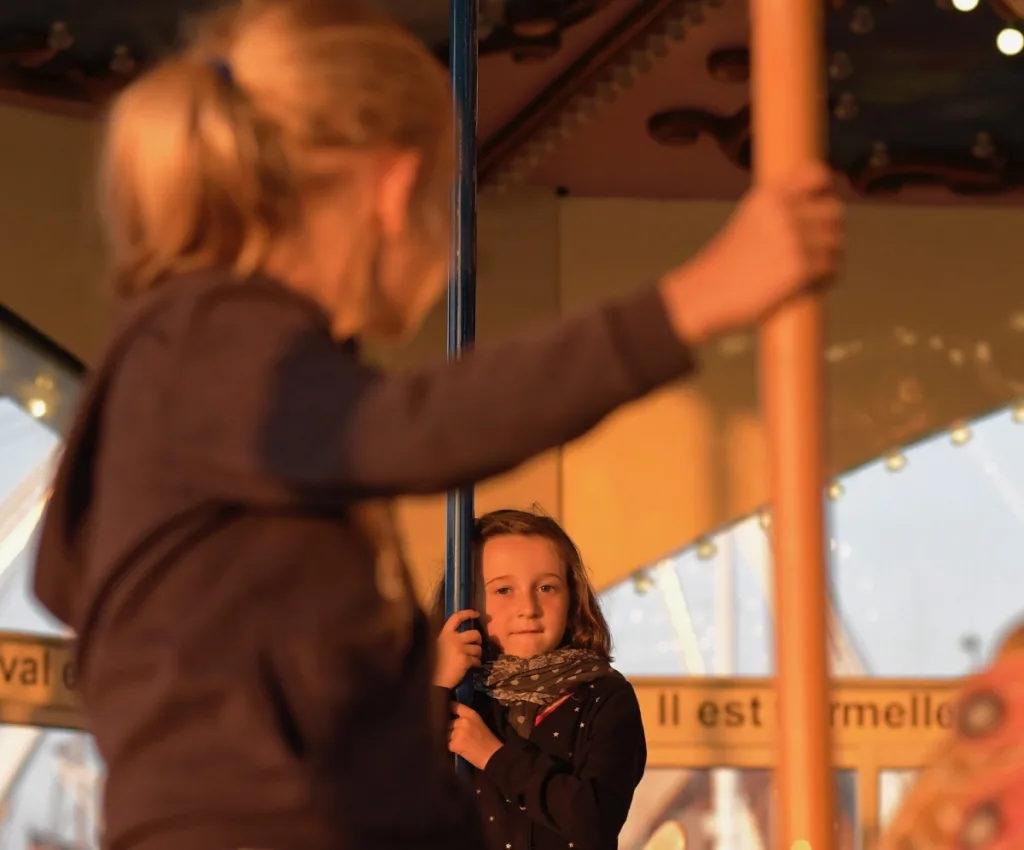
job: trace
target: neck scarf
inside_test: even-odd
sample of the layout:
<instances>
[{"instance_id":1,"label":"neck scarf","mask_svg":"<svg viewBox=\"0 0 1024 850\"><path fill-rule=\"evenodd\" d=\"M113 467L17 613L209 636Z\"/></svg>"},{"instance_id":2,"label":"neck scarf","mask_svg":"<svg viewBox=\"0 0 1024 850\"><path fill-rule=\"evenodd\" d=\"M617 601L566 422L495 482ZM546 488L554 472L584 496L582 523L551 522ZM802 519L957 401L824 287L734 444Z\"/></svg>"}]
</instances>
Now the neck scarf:
<instances>
[{"instance_id":1,"label":"neck scarf","mask_svg":"<svg viewBox=\"0 0 1024 850\"><path fill-rule=\"evenodd\" d=\"M512 726L521 737L529 738L534 728L536 717L541 710L561 699L581 685L603 677L611 672L610 664L594 652L569 647L558 649L528 658L503 655L481 669L475 678L475 688L496 700L507 708Z\"/></svg>"}]
</instances>

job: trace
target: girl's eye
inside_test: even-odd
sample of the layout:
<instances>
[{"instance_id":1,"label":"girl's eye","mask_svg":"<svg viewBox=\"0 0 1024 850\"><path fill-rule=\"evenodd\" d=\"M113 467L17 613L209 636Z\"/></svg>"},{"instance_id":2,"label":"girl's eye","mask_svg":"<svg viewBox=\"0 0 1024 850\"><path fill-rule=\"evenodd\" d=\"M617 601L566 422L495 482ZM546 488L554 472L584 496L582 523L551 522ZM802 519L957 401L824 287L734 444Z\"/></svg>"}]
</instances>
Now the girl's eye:
<instances>
[{"instance_id":1,"label":"girl's eye","mask_svg":"<svg viewBox=\"0 0 1024 850\"><path fill-rule=\"evenodd\" d=\"M542 592L547 593L553 592L557 590L556 586L550 585L543 585L540 589Z\"/></svg>"},{"instance_id":2,"label":"girl's eye","mask_svg":"<svg viewBox=\"0 0 1024 850\"><path fill-rule=\"evenodd\" d=\"M499 595L506 595L510 592L511 588L505 587L501 587L497 589L496 588L495 593Z\"/></svg>"}]
</instances>

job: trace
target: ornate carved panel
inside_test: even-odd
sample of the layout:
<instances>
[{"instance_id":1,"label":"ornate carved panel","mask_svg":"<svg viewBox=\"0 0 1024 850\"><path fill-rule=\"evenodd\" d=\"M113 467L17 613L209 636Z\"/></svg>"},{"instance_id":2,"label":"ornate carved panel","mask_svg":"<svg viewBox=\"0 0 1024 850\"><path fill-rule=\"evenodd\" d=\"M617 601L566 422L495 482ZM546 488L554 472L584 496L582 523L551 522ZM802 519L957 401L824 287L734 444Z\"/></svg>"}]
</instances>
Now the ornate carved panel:
<instances>
[{"instance_id":1,"label":"ornate carved panel","mask_svg":"<svg viewBox=\"0 0 1024 850\"><path fill-rule=\"evenodd\" d=\"M910 185L934 185L960 195L979 196L1000 194L1024 186L1024 136L1015 117L1024 98L1024 81L1017 58L1000 56L994 38L1004 22L1022 21L1024 0L989 0L970 13L957 12L951 5L894 3L884 0L831 0L827 18L830 158L833 166L847 175L856 191L867 196L891 195ZM743 169L750 168L749 108L728 116L684 106L650 116L647 133L660 145L689 146L701 135L712 137L729 161ZM719 82L745 84L749 76L749 54L743 46L724 46L706 56L706 73Z\"/></svg>"}]
</instances>

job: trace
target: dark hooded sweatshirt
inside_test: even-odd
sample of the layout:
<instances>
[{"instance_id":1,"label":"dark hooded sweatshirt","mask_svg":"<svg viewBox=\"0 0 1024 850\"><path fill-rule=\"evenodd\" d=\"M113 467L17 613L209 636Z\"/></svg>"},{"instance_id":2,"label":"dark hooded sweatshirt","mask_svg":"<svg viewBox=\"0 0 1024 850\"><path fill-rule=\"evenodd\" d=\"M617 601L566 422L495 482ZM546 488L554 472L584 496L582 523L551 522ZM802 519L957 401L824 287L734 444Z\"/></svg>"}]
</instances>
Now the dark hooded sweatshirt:
<instances>
[{"instance_id":1,"label":"dark hooded sweatshirt","mask_svg":"<svg viewBox=\"0 0 1024 850\"><path fill-rule=\"evenodd\" d=\"M581 435L612 411L688 371L691 360L672 332L660 297L651 289L565 320L537 324L503 343L482 346L462 361L386 376L360 363L353 345L332 340L328 317L311 302L270 280L232 281L227 274L208 272L171 280L133 305L89 379L56 477L39 547L34 589L45 607L78 633L77 674L90 725L108 769L104 847L110 850L475 850L481 846L479 816L444 756L443 720L430 712L431 642L422 614L400 582L401 559L383 565L379 547L358 517L367 501L441 492L509 470L534 455Z\"/></svg>"}]
</instances>

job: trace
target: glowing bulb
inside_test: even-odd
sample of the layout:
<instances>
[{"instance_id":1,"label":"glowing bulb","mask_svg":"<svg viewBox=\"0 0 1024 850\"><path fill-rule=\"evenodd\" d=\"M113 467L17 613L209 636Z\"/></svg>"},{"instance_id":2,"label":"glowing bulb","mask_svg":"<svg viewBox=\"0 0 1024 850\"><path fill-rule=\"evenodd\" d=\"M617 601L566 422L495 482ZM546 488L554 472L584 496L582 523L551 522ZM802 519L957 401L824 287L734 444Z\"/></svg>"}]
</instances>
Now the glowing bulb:
<instances>
[{"instance_id":1,"label":"glowing bulb","mask_svg":"<svg viewBox=\"0 0 1024 850\"><path fill-rule=\"evenodd\" d=\"M1011 415L1014 422L1020 424L1024 424L1024 401L1020 401L1014 405Z\"/></svg>"},{"instance_id":2,"label":"glowing bulb","mask_svg":"<svg viewBox=\"0 0 1024 850\"><path fill-rule=\"evenodd\" d=\"M28 401L27 406L28 411L33 418L40 419L45 417L48 411L48 405L44 400L37 398L33 398Z\"/></svg>"},{"instance_id":3,"label":"glowing bulb","mask_svg":"<svg viewBox=\"0 0 1024 850\"><path fill-rule=\"evenodd\" d=\"M653 580L647 571L638 571L633 577L634 591L639 595L643 595L650 591L653 587Z\"/></svg>"},{"instance_id":4,"label":"glowing bulb","mask_svg":"<svg viewBox=\"0 0 1024 850\"><path fill-rule=\"evenodd\" d=\"M952 0L952 5L957 11L964 12L969 12L974 10L978 7L980 0Z\"/></svg>"},{"instance_id":5,"label":"glowing bulb","mask_svg":"<svg viewBox=\"0 0 1024 850\"><path fill-rule=\"evenodd\" d=\"M1003 30L998 34L996 42L998 50L1006 56L1015 56L1021 53L1024 48L1024 35L1019 30L1008 28Z\"/></svg>"},{"instance_id":6,"label":"glowing bulb","mask_svg":"<svg viewBox=\"0 0 1024 850\"><path fill-rule=\"evenodd\" d=\"M951 430L950 438L954 445L958 446L962 446L968 443L972 439L972 434L969 428L965 425L960 425Z\"/></svg>"},{"instance_id":7,"label":"glowing bulb","mask_svg":"<svg viewBox=\"0 0 1024 850\"><path fill-rule=\"evenodd\" d=\"M55 21L51 26L48 41L48 45L50 49L57 52L66 50L73 45L74 40L69 31L67 24L63 21Z\"/></svg>"},{"instance_id":8,"label":"glowing bulb","mask_svg":"<svg viewBox=\"0 0 1024 850\"><path fill-rule=\"evenodd\" d=\"M766 508L759 512L758 522L761 529L766 531L771 528L772 520L770 511Z\"/></svg>"},{"instance_id":9,"label":"glowing bulb","mask_svg":"<svg viewBox=\"0 0 1024 850\"><path fill-rule=\"evenodd\" d=\"M843 486L838 482L834 482L827 488L827 495L830 500L835 501L842 497L844 490Z\"/></svg>"},{"instance_id":10,"label":"glowing bulb","mask_svg":"<svg viewBox=\"0 0 1024 850\"><path fill-rule=\"evenodd\" d=\"M886 459L886 465L889 470L893 472L897 472L903 469L907 463L907 459L902 453L894 452L889 455Z\"/></svg>"},{"instance_id":11,"label":"glowing bulb","mask_svg":"<svg viewBox=\"0 0 1024 850\"><path fill-rule=\"evenodd\" d=\"M714 543L714 542L708 539L704 539L699 542L697 546L697 556L702 560L711 560L717 553L717 548Z\"/></svg>"},{"instance_id":12,"label":"glowing bulb","mask_svg":"<svg viewBox=\"0 0 1024 850\"><path fill-rule=\"evenodd\" d=\"M113 73L123 75L129 75L135 70L136 64L135 60L133 59L127 46L123 45L119 45L115 47L109 68Z\"/></svg>"}]
</instances>

